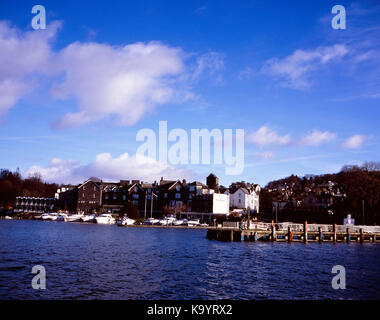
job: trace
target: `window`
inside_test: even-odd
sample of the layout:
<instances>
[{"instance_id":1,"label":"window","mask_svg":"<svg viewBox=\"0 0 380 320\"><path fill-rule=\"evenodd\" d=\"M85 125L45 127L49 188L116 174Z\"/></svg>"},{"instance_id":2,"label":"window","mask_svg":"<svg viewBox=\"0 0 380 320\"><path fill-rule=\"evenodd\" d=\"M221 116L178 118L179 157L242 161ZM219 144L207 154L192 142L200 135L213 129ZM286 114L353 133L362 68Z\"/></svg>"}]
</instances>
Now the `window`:
<instances>
[{"instance_id":1,"label":"window","mask_svg":"<svg viewBox=\"0 0 380 320\"><path fill-rule=\"evenodd\" d=\"M118 192L118 188L116 188L113 190L116 194Z\"/></svg>"},{"instance_id":2,"label":"window","mask_svg":"<svg viewBox=\"0 0 380 320\"><path fill-rule=\"evenodd\" d=\"M136 199L140 198L139 197L139 194L133 194L133 198Z\"/></svg>"},{"instance_id":3,"label":"window","mask_svg":"<svg viewBox=\"0 0 380 320\"><path fill-rule=\"evenodd\" d=\"M176 187L176 191L180 191L180 189L181 189L179 185Z\"/></svg>"},{"instance_id":4,"label":"window","mask_svg":"<svg viewBox=\"0 0 380 320\"><path fill-rule=\"evenodd\" d=\"M136 186L134 189L134 192L138 192L138 188Z\"/></svg>"},{"instance_id":5,"label":"window","mask_svg":"<svg viewBox=\"0 0 380 320\"><path fill-rule=\"evenodd\" d=\"M151 188L148 188L148 193L151 193Z\"/></svg>"},{"instance_id":6,"label":"window","mask_svg":"<svg viewBox=\"0 0 380 320\"><path fill-rule=\"evenodd\" d=\"M86 186L83 186L83 190L86 190Z\"/></svg>"},{"instance_id":7,"label":"window","mask_svg":"<svg viewBox=\"0 0 380 320\"><path fill-rule=\"evenodd\" d=\"M117 195L115 193L113 196L114 201L115 200L117 200Z\"/></svg>"},{"instance_id":8,"label":"window","mask_svg":"<svg viewBox=\"0 0 380 320\"><path fill-rule=\"evenodd\" d=\"M109 198L109 197L106 193L105 198L107 201Z\"/></svg>"},{"instance_id":9,"label":"window","mask_svg":"<svg viewBox=\"0 0 380 320\"><path fill-rule=\"evenodd\" d=\"M96 191L96 186L94 186L94 191Z\"/></svg>"},{"instance_id":10,"label":"window","mask_svg":"<svg viewBox=\"0 0 380 320\"><path fill-rule=\"evenodd\" d=\"M164 198L168 198L168 193L164 193Z\"/></svg>"},{"instance_id":11,"label":"window","mask_svg":"<svg viewBox=\"0 0 380 320\"><path fill-rule=\"evenodd\" d=\"M85 193L83 193L82 195L83 199L85 197Z\"/></svg>"},{"instance_id":12,"label":"window","mask_svg":"<svg viewBox=\"0 0 380 320\"><path fill-rule=\"evenodd\" d=\"M195 186L190 186L190 191L195 191Z\"/></svg>"},{"instance_id":13,"label":"window","mask_svg":"<svg viewBox=\"0 0 380 320\"><path fill-rule=\"evenodd\" d=\"M93 196L94 200L96 198L96 194L94 192Z\"/></svg>"},{"instance_id":14,"label":"window","mask_svg":"<svg viewBox=\"0 0 380 320\"><path fill-rule=\"evenodd\" d=\"M181 198L181 194L180 193L176 193L175 197L176 199L180 199Z\"/></svg>"},{"instance_id":15,"label":"window","mask_svg":"<svg viewBox=\"0 0 380 320\"><path fill-rule=\"evenodd\" d=\"M127 196L126 198L126 195L123 195L122 198L124 200L126 200Z\"/></svg>"}]
</instances>

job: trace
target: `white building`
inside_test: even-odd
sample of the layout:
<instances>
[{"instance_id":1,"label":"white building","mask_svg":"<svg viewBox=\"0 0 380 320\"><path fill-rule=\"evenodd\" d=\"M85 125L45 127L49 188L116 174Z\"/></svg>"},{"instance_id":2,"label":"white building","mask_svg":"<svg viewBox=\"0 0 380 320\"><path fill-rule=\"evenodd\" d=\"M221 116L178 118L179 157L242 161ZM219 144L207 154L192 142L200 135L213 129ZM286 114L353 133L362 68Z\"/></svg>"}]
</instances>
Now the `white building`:
<instances>
[{"instance_id":1,"label":"white building","mask_svg":"<svg viewBox=\"0 0 380 320\"><path fill-rule=\"evenodd\" d=\"M229 215L229 195L225 194L215 193L214 190L210 190L210 193L198 195L193 198L192 207L192 212L198 213L202 213L220 215L220 214L225 215Z\"/></svg>"},{"instance_id":2,"label":"white building","mask_svg":"<svg viewBox=\"0 0 380 320\"><path fill-rule=\"evenodd\" d=\"M212 195L212 213L215 214L224 214L228 215L229 213L229 206L230 208L229 201L229 195L216 193L211 193Z\"/></svg>"},{"instance_id":3,"label":"white building","mask_svg":"<svg viewBox=\"0 0 380 320\"><path fill-rule=\"evenodd\" d=\"M261 189L259 185L257 185L249 189L244 187L240 187L234 191L227 190L225 193L230 195L230 206L233 210L234 208L247 210L249 207L250 210L259 213L259 194Z\"/></svg>"}]
</instances>

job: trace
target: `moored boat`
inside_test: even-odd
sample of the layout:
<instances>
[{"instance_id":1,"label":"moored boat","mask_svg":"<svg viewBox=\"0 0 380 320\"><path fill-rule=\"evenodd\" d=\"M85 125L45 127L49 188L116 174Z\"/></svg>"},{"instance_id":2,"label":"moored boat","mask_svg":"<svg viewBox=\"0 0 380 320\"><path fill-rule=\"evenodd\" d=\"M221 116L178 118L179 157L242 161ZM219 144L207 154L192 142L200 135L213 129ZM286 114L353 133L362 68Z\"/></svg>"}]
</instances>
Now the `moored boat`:
<instances>
[{"instance_id":1,"label":"moored boat","mask_svg":"<svg viewBox=\"0 0 380 320\"><path fill-rule=\"evenodd\" d=\"M189 227L199 226L200 224L200 223L199 219L192 219L188 221L187 224Z\"/></svg>"},{"instance_id":2,"label":"moored boat","mask_svg":"<svg viewBox=\"0 0 380 320\"><path fill-rule=\"evenodd\" d=\"M184 225L185 221L182 219L177 219L179 220L174 220L173 223L174 226L177 226Z\"/></svg>"},{"instance_id":3,"label":"moored boat","mask_svg":"<svg viewBox=\"0 0 380 320\"><path fill-rule=\"evenodd\" d=\"M81 221L83 222L92 223L96 222L96 215L92 214L90 215L84 215L81 217Z\"/></svg>"},{"instance_id":4,"label":"moored boat","mask_svg":"<svg viewBox=\"0 0 380 320\"><path fill-rule=\"evenodd\" d=\"M160 221L160 220L153 218L149 218L145 220L144 223L146 225L154 225L159 223Z\"/></svg>"},{"instance_id":5,"label":"moored boat","mask_svg":"<svg viewBox=\"0 0 380 320\"><path fill-rule=\"evenodd\" d=\"M68 215L64 213L60 213L57 218L56 221L60 222L64 222L68 220L67 219Z\"/></svg>"},{"instance_id":6,"label":"moored boat","mask_svg":"<svg viewBox=\"0 0 380 320\"><path fill-rule=\"evenodd\" d=\"M67 216L66 221L69 222L79 222L83 221L81 220L83 216L83 214L73 214L75 215L71 215Z\"/></svg>"},{"instance_id":7,"label":"moored boat","mask_svg":"<svg viewBox=\"0 0 380 320\"><path fill-rule=\"evenodd\" d=\"M115 224L115 220L112 215L107 213L104 213L96 217L96 222L99 224Z\"/></svg>"},{"instance_id":8,"label":"moored boat","mask_svg":"<svg viewBox=\"0 0 380 320\"><path fill-rule=\"evenodd\" d=\"M119 226L132 225L136 222L135 221L134 219L130 219L129 217L123 217L123 218L118 220L117 223Z\"/></svg>"}]
</instances>

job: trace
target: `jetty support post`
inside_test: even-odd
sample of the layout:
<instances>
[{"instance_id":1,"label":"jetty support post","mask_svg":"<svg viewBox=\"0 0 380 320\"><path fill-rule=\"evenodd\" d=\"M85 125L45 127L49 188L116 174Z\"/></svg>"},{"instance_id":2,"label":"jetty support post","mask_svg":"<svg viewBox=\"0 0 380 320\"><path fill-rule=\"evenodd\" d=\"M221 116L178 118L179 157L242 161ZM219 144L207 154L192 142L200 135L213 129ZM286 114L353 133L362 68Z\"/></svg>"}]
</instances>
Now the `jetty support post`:
<instances>
[{"instance_id":1,"label":"jetty support post","mask_svg":"<svg viewBox=\"0 0 380 320\"><path fill-rule=\"evenodd\" d=\"M304 224L304 242L307 242L308 240L308 236L307 225L307 221L305 221Z\"/></svg>"},{"instance_id":2,"label":"jetty support post","mask_svg":"<svg viewBox=\"0 0 380 320\"><path fill-rule=\"evenodd\" d=\"M360 228L360 243L363 243L364 241L364 235L363 230L364 229Z\"/></svg>"},{"instance_id":3,"label":"jetty support post","mask_svg":"<svg viewBox=\"0 0 380 320\"><path fill-rule=\"evenodd\" d=\"M351 240L350 228L348 226L346 230L347 234L347 242L349 243Z\"/></svg>"},{"instance_id":4,"label":"jetty support post","mask_svg":"<svg viewBox=\"0 0 380 320\"><path fill-rule=\"evenodd\" d=\"M288 226L288 240L289 242L293 242L293 234L291 230L291 228L292 227Z\"/></svg>"},{"instance_id":5,"label":"jetty support post","mask_svg":"<svg viewBox=\"0 0 380 320\"><path fill-rule=\"evenodd\" d=\"M323 234L322 227L319 227L319 242L323 242Z\"/></svg>"},{"instance_id":6,"label":"jetty support post","mask_svg":"<svg viewBox=\"0 0 380 320\"><path fill-rule=\"evenodd\" d=\"M234 232L232 229L230 233L230 239L232 243L234 240Z\"/></svg>"},{"instance_id":7,"label":"jetty support post","mask_svg":"<svg viewBox=\"0 0 380 320\"><path fill-rule=\"evenodd\" d=\"M333 239L334 243L337 242L337 226L335 223L333 226L333 233L334 231Z\"/></svg>"},{"instance_id":8,"label":"jetty support post","mask_svg":"<svg viewBox=\"0 0 380 320\"><path fill-rule=\"evenodd\" d=\"M275 226L272 222L272 228L271 232L272 231L271 233L272 241L276 241L277 239Z\"/></svg>"}]
</instances>

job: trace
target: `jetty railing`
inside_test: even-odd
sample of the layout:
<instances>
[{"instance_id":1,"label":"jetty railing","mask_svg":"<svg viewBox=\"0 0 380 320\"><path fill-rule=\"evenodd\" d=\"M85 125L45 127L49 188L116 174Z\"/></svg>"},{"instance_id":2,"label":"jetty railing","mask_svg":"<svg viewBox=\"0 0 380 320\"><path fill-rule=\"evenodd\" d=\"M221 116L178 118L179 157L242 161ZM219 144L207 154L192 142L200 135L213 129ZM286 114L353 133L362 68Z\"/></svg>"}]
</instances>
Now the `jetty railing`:
<instances>
[{"instance_id":1,"label":"jetty railing","mask_svg":"<svg viewBox=\"0 0 380 320\"><path fill-rule=\"evenodd\" d=\"M291 242L296 241L309 242L307 241L330 242L365 242L380 243L380 226L363 226L327 224L308 224L306 221L302 224L288 222L278 223L250 222L239 222L225 221L222 226L208 229L207 238L223 241L286 241Z\"/></svg>"}]
</instances>

